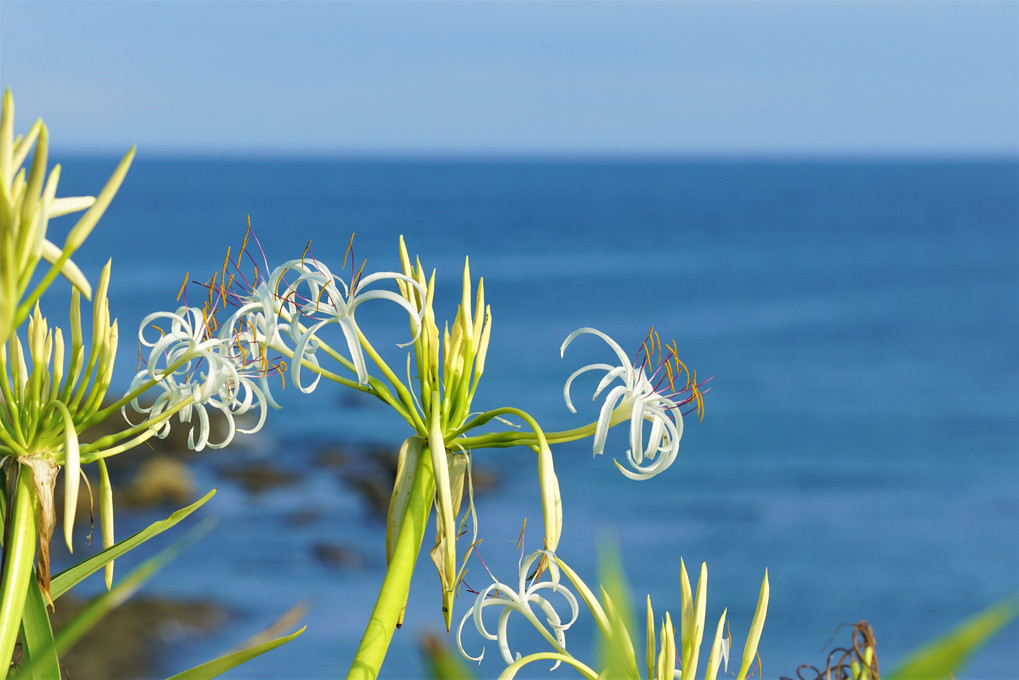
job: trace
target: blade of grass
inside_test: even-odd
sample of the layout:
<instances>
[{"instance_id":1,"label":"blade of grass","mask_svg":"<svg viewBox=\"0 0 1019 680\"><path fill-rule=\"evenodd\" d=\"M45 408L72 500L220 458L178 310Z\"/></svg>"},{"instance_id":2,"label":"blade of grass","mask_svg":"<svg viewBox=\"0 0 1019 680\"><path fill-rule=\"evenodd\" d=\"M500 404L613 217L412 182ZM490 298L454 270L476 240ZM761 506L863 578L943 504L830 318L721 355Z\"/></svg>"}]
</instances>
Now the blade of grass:
<instances>
[{"instance_id":1,"label":"blade of grass","mask_svg":"<svg viewBox=\"0 0 1019 680\"><path fill-rule=\"evenodd\" d=\"M84 561L63 571L52 578L50 588L51 595L54 600L86 577L105 566L105 565L153 537L174 526L207 502L216 492L215 488L195 503L173 513L165 519L155 522L139 532Z\"/></svg>"},{"instance_id":2,"label":"blade of grass","mask_svg":"<svg viewBox=\"0 0 1019 680\"><path fill-rule=\"evenodd\" d=\"M208 680L218 676L233 668L292 640L304 632L306 626L289 635L255 645L239 651L231 653L173 676L167 680Z\"/></svg>"},{"instance_id":3,"label":"blade of grass","mask_svg":"<svg viewBox=\"0 0 1019 680\"><path fill-rule=\"evenodd\" d=\"M23 659L22 666L32 664L34 669L32 675L23 677L35 680L60 680L61 672L46 604L37 580L33 577L30 582L21 624Z\"/></svg>"}]
</instances>

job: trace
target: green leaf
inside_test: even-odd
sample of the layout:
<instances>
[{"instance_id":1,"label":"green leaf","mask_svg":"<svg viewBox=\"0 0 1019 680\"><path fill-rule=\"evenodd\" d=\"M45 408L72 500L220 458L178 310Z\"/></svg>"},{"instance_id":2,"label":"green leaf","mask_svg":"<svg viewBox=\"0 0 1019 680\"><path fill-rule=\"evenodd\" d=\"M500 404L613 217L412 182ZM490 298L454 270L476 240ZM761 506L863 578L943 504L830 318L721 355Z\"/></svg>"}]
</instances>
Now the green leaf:
<instances>
[{"instance_id":1,"label":"green leaf","mask_svg":"<svg viewBox=\"0 0 1019 680\"><path fill-rule=\"evenodd\" d=\"M237 666L292 640L304 632L305 626L291 634L249 647L239 651L231 653L173 676L167 680L207 680L216 677Z\"/></svg>"},{"instance_id":2,"label":"green leaf","mask_svg":"<svg viewBox=\"0 0 1019 680\"><path fill-rule=\"evenodd\" d=\"M45 601L37 581L34 575L30 582L22 618L21 628L23 647L23 666L33 665L33 673L23 677L35 680L61 680L61 674L48 612Z\"/></svg>"},{"instance_id":3,"label":"green leaf","mask_svg":"<svg viewBox=\"0 0 1019 680\"><path fill-rule=\"evenodd\" d=\"M173 513L167 518L154 523L130 537L86 560L61 572L52 578L50 587L51 597L55 600L83 579L144 542L177 524L204 504L216 493L215 488L198 501Z\"/></svg>"},{"instance_id":4,"label":"green leaf","mask_svg":"<svg viewBox=\"0 0 1019 680\"><path fill-rule=\"evenodd\" d=\"M175 557L195 540L206 533L214 523L210 520L206 520L169 546L137 567L113 589L96 598L59 632L51 645L42 649L13 676L17 680L25 680L35 677L35 673L49 656L65 652L112 610L121 604L132 595L161 568Z\"/></svg>"},{"instance_id":5,"label":"green leaf","mask_svg":"<svg viewBox=\"0 0 1019 680\"><path fill-rule=\"evenodd\" d=\"M949 633L914 652L888 676L886 680L910 680L922 678L928 680L948 677L956 674L972 654L1019 614L1019 598L1011 597L987 609L971 618Z\"/></svg>"}]
</instances>

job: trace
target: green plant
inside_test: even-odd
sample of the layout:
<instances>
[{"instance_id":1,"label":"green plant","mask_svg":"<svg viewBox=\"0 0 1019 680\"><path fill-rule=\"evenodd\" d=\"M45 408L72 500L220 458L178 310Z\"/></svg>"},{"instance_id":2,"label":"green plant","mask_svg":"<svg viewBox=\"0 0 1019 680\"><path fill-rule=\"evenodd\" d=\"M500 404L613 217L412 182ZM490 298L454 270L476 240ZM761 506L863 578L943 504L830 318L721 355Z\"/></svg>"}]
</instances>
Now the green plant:
<instances>
[{"instance_id":1,"label":"green plant","mask_svg":"<svg viewBox=\"0 0 1019 680\"><path fill-rule=\"evenodd\" d=\"M121 410L156 388L166 388L176 373L198 371L201 363L215 360L214 346L195 344L171 329L160 349L160 358L167 362L137 378L127 394L107 404L119 334L117 322L111 319L107 298L112 263L106 263L95 289L71 258L99 221L127 173L135 151L127 153L97 197L56 198L60 166L48 171L48 131L38 120L24 137L13 137L14 101L9 91L4 93L0 118L0 431L0 509L3 521L3 574L0 580L0 664L9 665L20 631L24 660L14 674L18 678L60 678L59 654L127 597L186 545L183 539L143 563L115 586L113 582L114 559L176 524L212 496L119 543L114 543L113 495L105 460L165 431L168 419L178 413L183 420L196 410L200 419L209 405L231 416L249 409L237 392L242 386L238 374L217 363L219 371L204 369L204 390L174 393L171 400L156 398L162 407L135 425L120 419ZM51 578L49 554L50 541L57 522L54 497L57 479L62 473L64 494L63 534L69 550L73 551L72 532L82 478L88 483L86 465L96 467L103 552ZM63 593L101 566L108 590L54 637L48 611ZM67 342L61 327L51 326L43 312L44 294L61 274L73 285ZM208 678L292 638L287 636L189 671L180 677ZM47 238L50 219L83 211L60 248ZM84 432L116 415L120 430L82 442ZM92 301L90 343L86 343L79 298ZM30 153L33 159L27 171L23 166Z\"/></svg>"}]
</instances>

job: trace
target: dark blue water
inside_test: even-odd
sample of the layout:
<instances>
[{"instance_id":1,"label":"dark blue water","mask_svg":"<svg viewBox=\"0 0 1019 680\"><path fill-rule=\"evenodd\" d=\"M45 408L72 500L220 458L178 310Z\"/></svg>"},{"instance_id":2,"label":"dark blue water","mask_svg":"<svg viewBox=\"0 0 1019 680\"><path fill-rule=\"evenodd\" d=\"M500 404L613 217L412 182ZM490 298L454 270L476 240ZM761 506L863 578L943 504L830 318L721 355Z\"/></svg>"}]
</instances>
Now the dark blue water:
<instances>
[{"instance_id":1,"label":"dark blue water","mask_svg":"<svg viewBox=\"0 0 1019 680\"><path fill-rule=\"evenodd\" d=\"M521 406L551 430L583 424L562 405L562 382L577 366L610 357L593 337L559 359L558 345L575 327L596 326L634 350L652 323L663 336L677 339L684 361L713 380L703 424L688 420L679 462L648 483L629 482L616 472L609 455L592 460L589 442L556 449L566 520L560 555L595 584L595 545L601 536L617 537L638 602L650 591L658 612L679 611L679 559L710 565L709 621L728 605L736 649L741 649L765 566L770 570L772 601L761 647L765 676L792 675L800 663L824 664L823 648L840 624L866 619L875 627L882 668L889 669L902 654L1019 588L1019 165L1013 162L347 162L283 160L152 160L142 154L105 219L76 260L89 273L114 257L112 307L122 326L122 386L136 364L131 331L148 311L171 307L185 273L208 278L251 219L272 263L299 256L309 240L315 257L339 265L352 231L367 271L396 269L398 234L444 282L436 312L453 319L464 255L484 281L495 319L488 364L476 407ZM308 474L303 486L252 498L216 479L208 463L232 456L230 450L196 455L200 483L222 488L211 509L221 526L151 586L155 591L214 598L239 616L223 634L182 645L167 672L199 662L252 634L297 600L314 602L304 637L228 677L335 677L345 672L381 578L384 528L364 515L353 492L311 468L315 441L344 440L399 442L408 434L399 417L325 387L306 397L289 389L250 454ZM502 579L514 579L515 543L523 517L530 516L529 545L540 543L536 465L528 450L477 453L502 478L501 490L477 502L485 557ZM390 653L387 677L419 677L418 635L441 626L436 574L425 558L414 582L407 622ZM976 658L965 678L1010 678L1019 666L1019 626L1012 625ZM397 310L368 303L357 314L398 367L407 322ZM115 163L100 159L68 159L60 193L95 193ZM323 539L355 546L369 557L366 568L331 571L313 561L308 546ZM590 661L590 627L578 626L569 643ZM285 518L314 509L322 519L295 529ZM502 668L491 642L482 673L494 677ZM623 437L610 440L610 451L623 455ZM486 582L480 566L471 573L478 587ZM454 622L469 604L460 600Z\"/></svg>"}]
</instances>

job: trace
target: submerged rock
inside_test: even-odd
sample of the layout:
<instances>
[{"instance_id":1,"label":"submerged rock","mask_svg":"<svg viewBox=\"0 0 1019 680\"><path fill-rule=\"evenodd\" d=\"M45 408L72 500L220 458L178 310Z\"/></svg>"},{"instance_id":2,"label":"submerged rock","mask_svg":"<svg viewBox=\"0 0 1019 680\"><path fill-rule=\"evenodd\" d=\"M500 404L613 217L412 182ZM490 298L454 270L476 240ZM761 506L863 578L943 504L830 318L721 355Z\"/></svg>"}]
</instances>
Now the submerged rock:
<instances>
[{"instance_id":1,"label":"submerged rock","mask_svg":"<svg viewBox=\"0 0 1019 680\"><path fill-rule=\"evenodd\" d=\"M288 513L286 517L286 522L288 526L295 528L300 528L309 526L319 521L323 518L323 514L320 510L308 508L304 508Z\"/></svg>"},{"instance_id":2,"label":"submerged rock","mask_svg":"<svg viewBox=\"0 0 1019 680\"><path fill-rule=\"evenodd\" d=\"M139 465L134 477L119 493L115 493L115 502L122 506L135 507L147 507L167 505L178 507L190 504L196 495L196 486L192 475L187 466L177 458L158 458L144 461Z\"/></svg>"},{"instance_id":3,"label":"submerged rock","mask_svg":"<svg viewBox=\"0 0 1019 680\"><path fill-rule=\"evenodd\" d=\"M321 565L335 569L353 569L365 567L365 559L357 550L343 544L328 542L319 542L312 545L311 550L313 558Z\"/></svg>"},{"instance_id":4,"label":"submerged rock","mask_svg":"<svg viewBox=\"0 0 1019 680\"><path fill-rule=\"evenodd\" d=\"M277 488L297 485L301 480L300 475L290 470L279 467L265 461L255 461L249 460L226 465L222 465L217 468L217 474L222 478L239 484L246 492L256 495Z\"/></svg>"}]
</instances>

